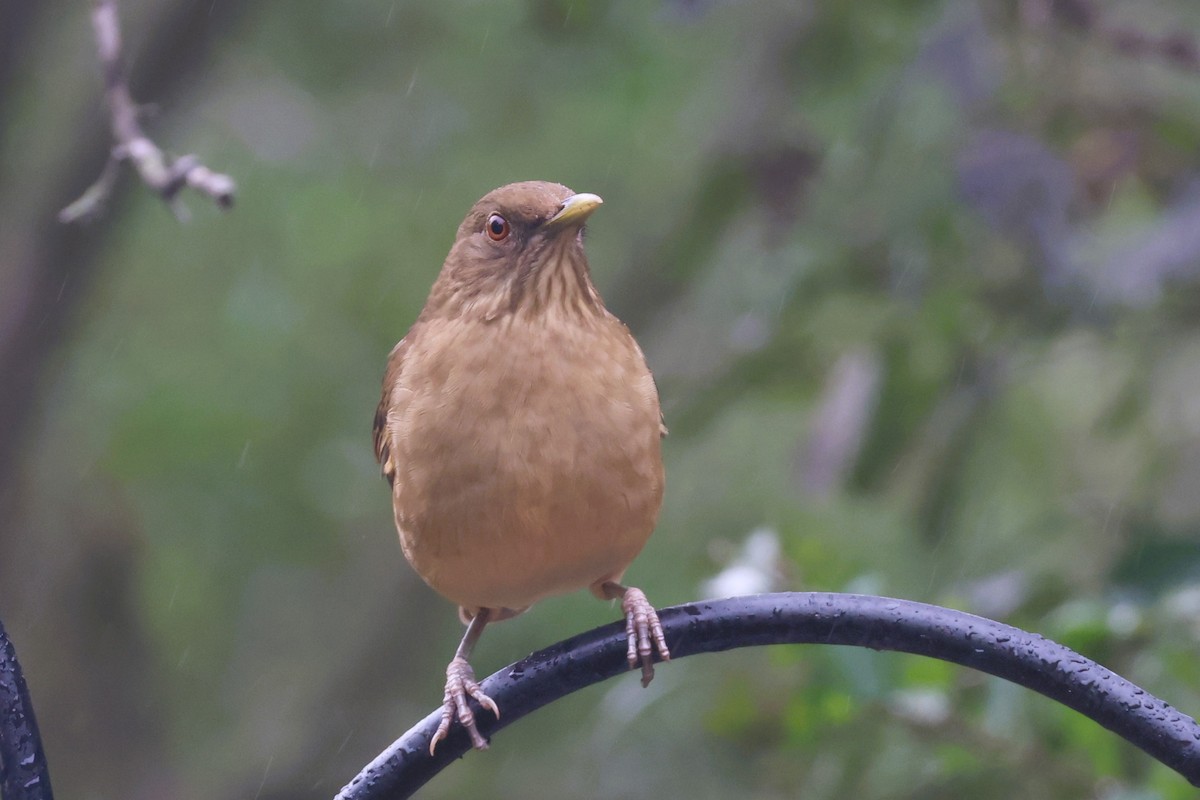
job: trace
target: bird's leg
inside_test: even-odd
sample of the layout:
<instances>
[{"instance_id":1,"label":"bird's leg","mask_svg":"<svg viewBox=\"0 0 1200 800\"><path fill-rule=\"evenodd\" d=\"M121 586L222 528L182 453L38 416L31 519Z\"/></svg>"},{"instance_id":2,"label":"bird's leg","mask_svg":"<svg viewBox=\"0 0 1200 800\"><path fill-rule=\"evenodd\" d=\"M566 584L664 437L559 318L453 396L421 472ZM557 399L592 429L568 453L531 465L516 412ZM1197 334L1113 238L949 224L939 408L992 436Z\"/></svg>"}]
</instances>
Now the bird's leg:
<instances>
[{"instance_id":1,"label":"bird's leg","mask_svg":"<svg viewBox=\"0 0 1200 800\"><path fill-rule=\"evenodd\" d=\"M670 657L662 626L657 613L642 591L636 588L623 586L613 580L600 585L600 591L606 599L620 598L626 621L626 630L628 642L627 657L631 669L635 669L640 662L642 670L642 686L648 686L654 675L652 655L655 647L663 661L669 661Z\"/></svg>"},{"instance_id":2,"label":"bird's leg","mask_svg":"<svg viewBox=\"0 0 1200 800\"><path fill-rule=\"evenodd\" d=\"M475 679L474 671L467 660L489 619L490 610L485 608L478 611L469 624L467 630L446 670L446 681L441 721L430 743L430 755L434 754L437 744L448 735L451 724L455 718L465 727L475 749L487 749L488 743L478 730L473 713L465 699L469 695L499 718L500 712L494 701L482 691Z\"/></svg>"}]
</instances>

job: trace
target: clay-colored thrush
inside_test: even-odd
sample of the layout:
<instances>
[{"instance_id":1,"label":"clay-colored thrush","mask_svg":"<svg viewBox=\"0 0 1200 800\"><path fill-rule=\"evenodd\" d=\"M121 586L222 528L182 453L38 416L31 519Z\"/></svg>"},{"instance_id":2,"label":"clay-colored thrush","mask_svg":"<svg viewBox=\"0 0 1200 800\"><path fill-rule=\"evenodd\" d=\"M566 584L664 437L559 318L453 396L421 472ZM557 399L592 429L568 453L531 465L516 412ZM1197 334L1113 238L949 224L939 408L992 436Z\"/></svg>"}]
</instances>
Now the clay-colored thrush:
<instances>
[{"instance_id":1,"label":"clay-colored thrush","mask_svg":"<svg viewBox=\"0 0 1200 800\"><path fill-rule=\"evenodd\" d=\"M656 387L642 353L626 326L607 310L591 280L583 245L583 225L602 200L553 183L523 182L501 187L479 200L465 218L418 320L390 354L374 424L375 452L392 487L395 519L404 553L418 574L434 589L458 605L467 630L447 670L442 721L430 745L431 753L457 717L478 749L487 747L466 699L469 695L498 717L499 708L479 687L467 659L486 624L515 616L542 598L587 587L602 600L620 598L626 621L629 667L642 666L644 686L653 678L652 647L665 661L670 656L657 614L641 591L618 583L654 529L665 486L659 439L665 434Z\"/></svg>"}]
</instances>

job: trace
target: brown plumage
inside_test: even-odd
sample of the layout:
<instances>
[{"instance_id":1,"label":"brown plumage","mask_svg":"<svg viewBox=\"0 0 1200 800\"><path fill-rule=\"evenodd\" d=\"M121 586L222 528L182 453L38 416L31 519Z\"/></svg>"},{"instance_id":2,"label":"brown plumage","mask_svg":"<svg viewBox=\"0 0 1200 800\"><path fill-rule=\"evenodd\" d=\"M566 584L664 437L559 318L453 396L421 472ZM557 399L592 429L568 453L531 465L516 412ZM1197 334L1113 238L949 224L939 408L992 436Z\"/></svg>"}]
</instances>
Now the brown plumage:
<instances>
[{"instance_id":1,"label":"brown plumage","mask_svg":"<svg viewBox=\"0 0 1200 800\"><path fill-rule=\"evenodd\" d=\"M665 487L659 440L665 435L656 388L641 351L624 324L607 310L591 281L582 238L583 223L601 202L595 195L577 194L557 183L525 182L499 188L478 201L464 220L420 316L389 357L374 429L376 455L392 488L395 518L404 553L421 578L457 605L469 628L448 670L442 724L431 743L431 751L456 718L466 727L476 747L487 747L465 698L469 694L498 716L496 705L479 690L467 659L485 624L518 614L542 598L587 587L601 599L620 598L626 616L631 668L641 663L644 685L653 677L652 648L670 658L655 611L640 591L617 583L653 531Z\"/></svg>"}]
</instances>

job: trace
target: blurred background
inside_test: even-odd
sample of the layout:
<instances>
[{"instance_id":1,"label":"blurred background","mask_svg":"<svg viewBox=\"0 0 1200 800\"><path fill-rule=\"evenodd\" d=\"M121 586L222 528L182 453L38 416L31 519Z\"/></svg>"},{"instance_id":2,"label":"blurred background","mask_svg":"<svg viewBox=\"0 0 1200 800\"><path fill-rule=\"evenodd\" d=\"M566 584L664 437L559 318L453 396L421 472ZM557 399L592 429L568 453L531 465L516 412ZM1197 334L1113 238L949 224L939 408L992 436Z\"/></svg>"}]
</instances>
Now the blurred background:
<instances>
[{"instance_id":1,"label":"blurred background","mask_svg":"<svg viewBox=\"0 0 1200 800\"><path fill-rule=\"evenodd\" d=\"M1195 716L1200 710L1200 11L1194 0L909 0L713 2L166 0L122 6L132 89L148 132L170 153L193 152L240 184L229 214L186 194L194 219L184 226L126 171L106 215L88 226L60 226L54 216L98 176L111 142L85 0L0 0L0 612L27 671L59 795L80 798L318 798L332 796L363 764L440 702L444 668L462 632L453 608L426 588L403 561L369 436L385 358L417 313L467 208L490 188L519 179L549 179L605 197L587 241L597 286L642 342L665 400L668 493L658 530L628 576L658 605L768 589L861 591L950 605L1034 630L1076 648ZM1191 798L1184 780L1081 716L1000 681L917 657L824 647L785 647L690 658L663 668L645 692L633 674L574 695L515 725L432 781L423 797ZM488 629L472 661L482 675L619 613L580 592Z\"/></svg>"}]
</instances>

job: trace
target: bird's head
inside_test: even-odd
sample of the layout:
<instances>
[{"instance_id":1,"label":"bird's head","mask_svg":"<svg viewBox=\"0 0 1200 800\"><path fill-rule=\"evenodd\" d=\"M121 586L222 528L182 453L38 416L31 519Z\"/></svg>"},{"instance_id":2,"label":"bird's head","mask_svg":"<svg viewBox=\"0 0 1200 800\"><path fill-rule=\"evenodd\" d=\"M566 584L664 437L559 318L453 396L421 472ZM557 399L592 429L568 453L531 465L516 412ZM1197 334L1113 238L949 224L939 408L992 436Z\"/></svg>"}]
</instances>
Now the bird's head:
<instances>
[{"instance_id":1,"label":"bird's head","mask_svg":"<svg viewBox=\"0 0 1200 800\"><path fill-rule=\"evenodd\" d=\"M577 193L560 184L532 181L506 185L485 195L472 208L458 229L457 236L431 294L430 302L439 299L447 311L493 319L506 313L586 313L603 307L599 296L592 284L583 245L583 231L586 220L603 201L595 194Z\"/></svg>"}]
</instances>

